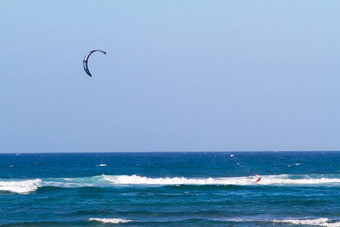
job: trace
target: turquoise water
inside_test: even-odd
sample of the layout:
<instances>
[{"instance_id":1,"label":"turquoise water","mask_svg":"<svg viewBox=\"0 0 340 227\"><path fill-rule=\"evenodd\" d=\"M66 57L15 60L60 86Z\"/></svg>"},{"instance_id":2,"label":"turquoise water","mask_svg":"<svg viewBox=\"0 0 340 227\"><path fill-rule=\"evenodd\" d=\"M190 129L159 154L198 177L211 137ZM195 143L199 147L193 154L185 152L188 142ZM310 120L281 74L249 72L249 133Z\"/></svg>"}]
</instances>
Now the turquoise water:
<instances>
[{"instance_id":1,"label":"turquoise water","mask_svg":"<svg viewBox=\"0 0 340 227\"><path fill-rule=\"evenodd\" d=\"M0 225L11 226L25 225L32 226L100 226L115 225L138 226L340 226L340 152L207 152L169 153L102 153L70 154L0 154ZM263 175L261 181L256 183L255 173Z\"/></svg>"}]
</instances>

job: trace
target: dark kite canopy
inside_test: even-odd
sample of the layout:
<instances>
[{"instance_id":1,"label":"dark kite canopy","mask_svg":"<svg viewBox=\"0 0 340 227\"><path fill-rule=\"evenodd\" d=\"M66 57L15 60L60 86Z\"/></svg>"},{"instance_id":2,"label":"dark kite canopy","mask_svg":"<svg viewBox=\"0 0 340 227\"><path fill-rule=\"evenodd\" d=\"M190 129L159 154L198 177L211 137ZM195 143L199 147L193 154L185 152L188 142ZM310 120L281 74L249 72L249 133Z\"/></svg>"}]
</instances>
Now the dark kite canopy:
<instances>
[{"instance_id":1,"label":"dark kite canopy","mask_svg":"<svg viewBox=\"0 0 340 227\"><path fill-rule=\"evenodd\" d=\"M91 77L92 77L92 76L88 68L88 60L91 54L98 51L99 52L100 52L106 55L106 52L102 50L96 49L98 50L92 50L86 54L86 55L83 60L83 66L86 73Z\"/></svg>"}]
</instances>

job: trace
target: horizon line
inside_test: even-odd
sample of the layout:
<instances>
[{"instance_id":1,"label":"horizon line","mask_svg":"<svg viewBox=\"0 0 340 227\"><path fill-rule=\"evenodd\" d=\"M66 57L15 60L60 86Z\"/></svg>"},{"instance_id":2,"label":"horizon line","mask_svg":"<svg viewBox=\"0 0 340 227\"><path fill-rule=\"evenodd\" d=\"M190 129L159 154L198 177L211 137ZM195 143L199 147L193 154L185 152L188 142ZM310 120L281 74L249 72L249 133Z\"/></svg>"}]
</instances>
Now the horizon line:
<instances>
[{"instance_id":1,"label":"horizon line","mask_svg":"<svg viewBox=\"0 0 340 227\"><path fill-rule=\"evenodd\" d=\"M254 150L228 151L212 151L214 150L209 151L205 151L201 150L203 151L61 151L55 152L57 151L45 152L3 152L5 153L0 152L0 156L2 154L55 154L70 154L99 153L220 153L224 152L227 153L231 153L236 152L234 153L241 152L259 152L257 153L272 152L274 153L279 152L340 152L340 150Z\"/></svg>"}]
</instances>

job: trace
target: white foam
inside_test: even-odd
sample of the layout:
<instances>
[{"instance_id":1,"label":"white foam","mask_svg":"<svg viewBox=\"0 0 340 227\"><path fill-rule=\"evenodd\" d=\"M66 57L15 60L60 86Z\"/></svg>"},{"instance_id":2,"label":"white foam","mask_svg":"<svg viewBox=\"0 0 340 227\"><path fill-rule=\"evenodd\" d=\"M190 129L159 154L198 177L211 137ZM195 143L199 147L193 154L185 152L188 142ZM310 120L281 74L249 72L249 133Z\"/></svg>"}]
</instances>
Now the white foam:
<instances>
[{"instance_id":1,"label":"white foam","mask_svg":"<svg viewBox=\"0 0 340 227\"><path fill-rule=\"evenodd\" d=\"M152 178L135 175L127 176L129 175L121 175L117 176L107 175L103 175L103 179L117 185L183 185L321 185L328 185L332 184L339 185L340 183L340 178L312 178L308 176L294 176L295 179L288 175L268 175L262 176L261 181L256 183L256 179L254 176L244 177L211 178L199 178L171 177L161 178Z\"/></svg>"},{"instance_id":2,"label":"white foam","mask_svg":"<svg viewBox=\"0 0 340 227\"><path fill-rule=\"evenodd\" d=\"M339 185L340 183L340 178L335 178L317 177L313 177L306 175L297 175L293 176L285 175L268 175L266 176L262 176L262 180L258 183L260 184L267 185L314 185Z\"/></svg>"},{"instance_id":3,"label":"white foam","mask_svg":"<svg viewBox=\"0 0 340 227\"><path fill-rule=\"evenodd\" d=\"M334 227L340 227L340 222L329 222L331 221L327 218L321 218L317 219L297 219L279 220L273 220L273 222L278 223L283 223L296 225L300 225L317 226Z\"/></svg>"},{"instance_id":4,"label":"white foam","mask_svg":"<svg viewBox=\"0 0 340 227\"><path fill-rule=\"evenodd\" d=\"M104 223L109 223L113 224L126 223L131 222L131 220L128 220L116 218L89 218L89 221L96 221Z\"/></svg>"},{"instance_id":5,"label":"white foam","mask_svg":"<svg viewBox=\"0 0 340 227\"><path fill-rule=\"evenodd\" d=\"M231 185L229 184L238 185L245 185L256 184L253 177L244 177L222 178L195 178L175 177L169 178L171 177L159 178L152 178L135 175L128 176L128 175L113 176L109 175L103 175L103 179L112 183L116 185Z\"/></svg>"},{"instance_id":6,"label":"white foam","mask_svg":"<svg viewBox=\"0 0 340 227\"><path fill-rule=\"evenodd\" d=\"M104 175L88 177L72 178L49 178L39 181L39 186L48 186L68 188L81 187L103 187L118 186L141 185L152 185L156 186L169 185L237 185L241 186L254 185L264 185L287 186L314 186L312 187L324 186L331 187L340 185L340 179L338 175L320 175L316 176L302 175L284 175L262 175L262 180L256 183L256 176L234 177L220 177L214 178L210 177L202 178L172 177L160 177L156 178L134 175ZM15 180L16 187L20 184ZM34 184L31 184L32 189L35 186Z\"/></svg>"},{"instance_id":7,"label":"white foam","mask_svg":"<svg viewBox=\"0 0 340 227\"><path fill-rule=\"evenodd\" d=\"M108 165L106 164L100 164L96 166L100 167L104 167Z\"/></svg>"},{"instance_id":8,"label":"white foam","mask_svg":"<svg viewBox=\"0 0 340 227\"><path fill-rule=\"evenodd\" d=\"M26 194L34 191L38 189L41 185L41 179L37 179L33 180L18 180L12 181L0 181L0 191L7 191L22 194Z\"/></svg>"},{"instance_id":9,"label":"white foam","mask_svg":"<svg viewBox=\"0 0 340 227\"><path fill-rule=\"evenodd\" d=\"M336 222L335 220L329 220L328 218L308 219L293 219L275 220L265 219L251 218L247 218L239 219L235 218L231 218L229 219L225 219L219 220L221 219L214 219L219 221L238 222L270 222L283 224L292 225L305 226L303 225L310 226L315 226L334 227L340 227L340 222Z\"/></svg>"}]
</instances>

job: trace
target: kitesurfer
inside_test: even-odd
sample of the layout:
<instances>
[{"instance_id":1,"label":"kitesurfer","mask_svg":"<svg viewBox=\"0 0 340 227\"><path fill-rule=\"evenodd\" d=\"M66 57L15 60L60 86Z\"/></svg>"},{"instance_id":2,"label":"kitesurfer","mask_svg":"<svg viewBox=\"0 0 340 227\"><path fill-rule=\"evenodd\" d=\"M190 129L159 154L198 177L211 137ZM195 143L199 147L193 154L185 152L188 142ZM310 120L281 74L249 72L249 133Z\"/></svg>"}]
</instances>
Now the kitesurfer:
<instances>
[{"instance_id":1,"label":"kitesurfer","mask_svg":"<svg viewBox=\"0 0 340 227\"><path fill-rule=\"evenodd\" d=\"M249 168L237 158L232 154L232 155L228 156L231 158L227 159L229 161L236 166L243 168L243 169L251 174L251 176L255 176L256 178L256 182L259 182L261 179L261 175L259 175L255 172L253 171Z\"/></svg>"},{"instance_id":2,"label":"kitesurfer","mask_svg":"<svg viewBox=\"0 0 340 227\"><path fill-rule=\"evenodd\" d=\"M256 182L259 182L261 179L261 175L258 175L256 174L257 179Z\"/></svg>"}]
</instances>

